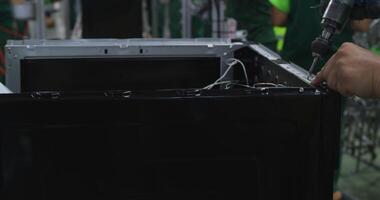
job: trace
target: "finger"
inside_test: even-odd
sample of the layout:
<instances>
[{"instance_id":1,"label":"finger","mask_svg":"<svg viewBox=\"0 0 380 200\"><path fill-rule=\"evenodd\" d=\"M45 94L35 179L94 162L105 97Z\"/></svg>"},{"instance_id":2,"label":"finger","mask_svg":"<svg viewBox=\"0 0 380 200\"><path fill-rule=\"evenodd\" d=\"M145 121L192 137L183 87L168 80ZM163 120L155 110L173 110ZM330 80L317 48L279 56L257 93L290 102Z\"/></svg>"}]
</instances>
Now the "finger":
<instances>
[{"instance_id":1,"label":"finger","mask_svg":"<svg viewBox=\"0 0 380 200\"><path fill-rule=\"evenodd\" d=\"M321 72L322 79L323 78L325 78L326 82L328 77L328 76L334 68L335 63L336 63L337 56L335 53L328 61L323 68Z\"/></svg>"},{"instance_id":2,"label":"finger","mask_svg":"<svg viewBox=\"0 0 380 200\"><path fill-rule=\"evenodd\" d=\"M351 96L346 86L350 83L344 83L343 80L342 73L341 69L342 70L341 66L337 66L338 68L340 67L340 70L337 70L336 77L337 81L336 86L336 90L341 94L345 96Z\"/></svg>"},{"instance_id":3,"label":"finger","mask_svg":"<svg viewBox=\"0 0 380 200\"><path fill-rule=\"evenodd\" d=\"M330 73L332 67L332 63L336 63L335 62L336 55L333 55L328 61L318 74L317 74L315 78L312 82L313 85L318 85L322 83L323 81L327 81L328 74Z\"/></svg>"},{"instance_id":4,"label":"finger","mask_svg":"<svg viewBox=\"0 0 380 200\"><path fill-rule=\"evenodd\" d=\"M327 63L326 62L325 68L322 72L322 75L325 82L326 80L328 87L335 90L336 88L336 77L337 69L336 65L337 61L337 56L335 53Z\"/></svg>"},{"instance_id":5,"label":"finger","mask_svg":"<svg viewBox=\"0 0 380 200\"><path fill-rule=\"evenodd\" d=\"M326 79L328 87L331 89L336 90L339 88L337 87L338 81L338 71L336 66L333 66L328 74Z\"/></svg>"},{"instance_id":6,"label":"finger","mask_svg":"<svg viewBox=\"0 0 380 200\"><path fill-rule=\"evenodd\" d=\"M312 80L311 84L315 86L320 85L323 80L322 77L321 72L317 73L316 77Z\"/></svg>"}]
</instances>

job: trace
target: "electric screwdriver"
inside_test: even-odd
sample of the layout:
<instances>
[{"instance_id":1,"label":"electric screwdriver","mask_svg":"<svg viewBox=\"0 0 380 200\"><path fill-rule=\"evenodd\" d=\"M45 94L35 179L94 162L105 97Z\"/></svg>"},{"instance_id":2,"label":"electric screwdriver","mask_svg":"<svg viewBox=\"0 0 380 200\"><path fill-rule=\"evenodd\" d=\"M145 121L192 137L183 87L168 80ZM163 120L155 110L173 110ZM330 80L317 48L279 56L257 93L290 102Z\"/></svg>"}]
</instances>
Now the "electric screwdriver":
<instances>
[{"instance_id":1,"label":"electric screwdriver","mask_svg":"<svg viewBox=\"0 0 380 200\"><path fill-rule=\"evenodd\" d=\"M331 45L333 38L334 34L339 34L344 28L346 23L351 19L357 20L379 18L380 16L380 0L321 0L321 6L323 13L322 22L321 20L322 31L321 35L315 39L312 43L312 55L314 59L309 71L310 76L314 71L314 69L320 59L328 54L331 50Z\"/></svg>"}]
</instances>

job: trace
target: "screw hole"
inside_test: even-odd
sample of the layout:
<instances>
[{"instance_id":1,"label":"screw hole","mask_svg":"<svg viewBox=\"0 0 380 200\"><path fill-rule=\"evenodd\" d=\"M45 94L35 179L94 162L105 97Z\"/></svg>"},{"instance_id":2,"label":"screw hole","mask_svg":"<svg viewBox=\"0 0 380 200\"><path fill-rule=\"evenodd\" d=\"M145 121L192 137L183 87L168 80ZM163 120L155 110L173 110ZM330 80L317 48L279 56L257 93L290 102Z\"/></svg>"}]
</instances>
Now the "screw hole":
<instances>
[{"instance_id":1,"label":"screw hole","mask_svg":"<svg viewBox=\"0 0 380 200\"><path fill-rule=\"evenodd\" d=\"M140 54L143 54L144 53L142 48L141 50L140 48Z\"/></svg>"},{"instance_id":2,"label":"screw hole","mask_svg":"<svg viewBox=\"0 0 380 200\"><path fill-rule=\"evenodd\" d=\"M104 52L104 54L108 54L108 49L105 49Z\"/></svg>"}]
</instances>

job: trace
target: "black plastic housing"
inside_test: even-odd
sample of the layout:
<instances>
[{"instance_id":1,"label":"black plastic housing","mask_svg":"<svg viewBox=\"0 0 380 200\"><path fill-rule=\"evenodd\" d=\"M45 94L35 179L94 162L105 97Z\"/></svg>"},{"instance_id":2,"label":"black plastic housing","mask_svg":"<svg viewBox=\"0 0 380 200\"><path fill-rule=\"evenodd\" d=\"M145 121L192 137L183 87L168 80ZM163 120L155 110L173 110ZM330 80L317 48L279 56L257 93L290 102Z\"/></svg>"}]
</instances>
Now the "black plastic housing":
<instances>
[{"instance_id":1,"label":"black plastic housing","mask_svg":"<svg viewBox=\"0 0 380 200\"><path fill-rule=\"evenodd\" d=\"M38 199L42 200L75 198L100 200L116 199L131 200L176 199L193 200L220 199L291 200L331 200L333 192L333 183L339 149L340 117L340 95L326 89L313 87L307 79L307 72L296 66L281 60L278 56L259 45L248 45L234 52L235 57L243 61L247 68L252 85L258 83L277 84L278 87L269 86L252 88L203 90L189 88L165 90L156 89L144 90L108 90L92 92L69 91L33 92L18 94L0 95L0 183L0 199ZM236 80L241 80L242 71L236 68L233 75Z\"/></svg>"},{"instance_id":2,"label":"black plastic housing","mask_svg":"<svg viewBox=\"0 0 380 200\"><path fill-rule=\"evenodd\" d=\"M0 116L1 150L1 199L66 199L71 198L102 199L258 199L314 200L331 199L338 141L339 125L339 98L331 94L315 95L314 90L305 90L302 95L295 89L250 90L219 91L195 93L185 90L138 93L114 92L90 94L35 93L31 95L9 95L0 97L0 105L4 114Z\"/></svg>"}]
</instances>

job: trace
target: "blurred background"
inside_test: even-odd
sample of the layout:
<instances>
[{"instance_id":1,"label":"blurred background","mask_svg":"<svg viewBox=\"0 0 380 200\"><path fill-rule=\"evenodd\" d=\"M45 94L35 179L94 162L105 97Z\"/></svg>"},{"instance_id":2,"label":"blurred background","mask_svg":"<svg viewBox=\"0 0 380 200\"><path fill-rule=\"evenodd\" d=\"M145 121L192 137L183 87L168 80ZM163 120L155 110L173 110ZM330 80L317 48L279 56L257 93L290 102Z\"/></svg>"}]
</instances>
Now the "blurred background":
<instances>
[{"instance_id":1,"label":"blurred background","mask_svg":"<svg viewBox=\"0 0 380 200\"><path fill-rule=\"evenodd\" d=\"M4 47L8 39L70 39L93 38L202 38L206 37L221 38L229 38L233 40L258 42L279 53L286 59L306 68L311 61L310 43L320 32L320 21L319 0L293 1L289 0L159 0L5 0L0 0L0 81L4 82L6 72L5 68ZM337 180L337 190L342 191L352 199L365 200L380 199L380 137L379 133L380 117L380 103L377 101L352 98L346 100L346 106L343 113L342 134L342 155L341 170ZM335 47L346 41L351 41L380 55L380 20L364 20L358 22L352 21L342 35Z\"/></svg>"}]
</instances>

